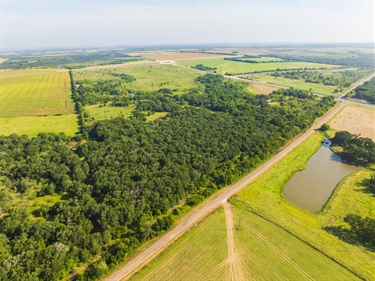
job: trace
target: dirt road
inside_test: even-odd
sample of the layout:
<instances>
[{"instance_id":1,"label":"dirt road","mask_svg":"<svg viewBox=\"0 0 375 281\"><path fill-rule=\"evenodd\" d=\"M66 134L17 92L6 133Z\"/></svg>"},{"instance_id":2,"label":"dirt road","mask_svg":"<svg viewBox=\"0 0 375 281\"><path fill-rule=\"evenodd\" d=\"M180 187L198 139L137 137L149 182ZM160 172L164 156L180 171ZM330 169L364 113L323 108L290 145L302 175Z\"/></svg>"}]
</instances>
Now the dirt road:
<instances>
[{"instance_id":1,"label":"dirt road","mask_svg":"<svg viewBox=\"0 0 375 281\"><path fill-rule=\"evenodd\" d=\"M225 188L194 209L182 219L169 231L162 236L153 244L142 252L137 255L123 266L118 269L103 279L109 281L127 280L136 272L159 254L188 230L209 214L220 205L226 202L228 198L247 186L254 180L269 169L315 132L322 124L326 122L345 106L346 101L342 101L341 103L330 111L321 119L317 122L306 132L292 142L268 161L255 170L250 173L234 184Z\"/></svg>"}]
</instances>

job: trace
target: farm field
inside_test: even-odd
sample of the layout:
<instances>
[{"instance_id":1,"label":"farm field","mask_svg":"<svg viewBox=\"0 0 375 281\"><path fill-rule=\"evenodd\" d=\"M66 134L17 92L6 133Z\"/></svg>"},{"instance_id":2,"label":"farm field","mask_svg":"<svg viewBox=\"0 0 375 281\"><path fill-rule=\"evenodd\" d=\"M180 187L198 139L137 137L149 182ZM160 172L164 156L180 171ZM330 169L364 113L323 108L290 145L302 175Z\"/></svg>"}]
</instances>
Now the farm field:
<instances>
[{"instance_id":1,"label":"farm field","mask_svg":"<svg viewBox=\"0 0 375 281\"><path fill-rule=\"evenodd\" d=\"M143 56L142 57L154 60L175 60L188 59L203 58L214 57L212 58L219 57L223 57L223 55L217 54L198 53L193 52L189 53L171 52L151 52L149 53L140 53L139 55Z\"/></svg>"},{"instance_id":2,"label":"farm field","mask_svg":"<svg viewBox=\"0 0 375 281\"><path fill-rule=\"evenodd\" d=\"M1 106L0 117L36 116L54 114L68 114L74 112L74 104L71 98L70 81L68 72L61 72L31 75L23 76L21 74L30 74L32 70L25 71L9 71L3 72L7 75L1 75L1 83L2 85L0 97L0 104ZM20 76L12 76L12 73L18 73Z\"/></svg>"},{"instance_id":3,"label":"farm field","mask_svg":"<svg viewBox=\"0 0 375 281\"><path fill-rule=\"evenodd\" d=\"M111 74L116 73L120 74L124 73L133 76L137 79L129 84L129 89L133 91L154 91L163 88L167 88L173 90L175 89L176 93L183 93L197 86L193 80L200 74L195 71L171 65L161 65L155 64L153 65L131 65L113 68L88 70L80 70L74 71L74 76L76 81L83 80L93 80L104 79L102 80L116 79Z\"/></svg>"},{"instance_id":4,"label":"farm field","mask_svg":"<svg viewBox=\"0 0 375 281\"><path fill-rule=\"evenodd\" d=\"M63 69L50 69L46 68L42 69L43 68L39 69L31 68L33 69L29 69L9 70L0 70L0 78L7 77L24 76L40 74L55 73L63 72L67 72L67 70Z\"/></svg>"},{"instance_id":5,"label":"farm field","mask_svg":"<svg viewBox=\"0 0 375 281\"><path fill-rule=\"evenodd\" d=\"M288 280L361 280L348 270L302 241L278 226L262 218L247 210L245 205L238 204L232 208L235 222L240 222L241 229L233 230L235 235L235 239L241 258L250 274L245 280L277 280L281 279Z\"/></svg>"},{"instance_id":6,"label":"farm field","mask_svg":"<svg viewBox=\"0 0 375 281\"><path fill-rule=\"evenodd\" d=\"M189 67L194 66L198 64L202 64L209 67L216 68L218 73L223 74L229 73L234 74L238 74L258 72L267 71L272 71L280 69L290 69L313 68L319 69L322 68L334 68L339 67L332 65L315 63L301 62L286 62L264 63L256 63L258 64L250 63L238 62L227 60L220 58L215 58L217 59L195 60L179 62L179 64L184 65Z\"/></svg>"},{"instance_id":7,"label":"farm field","mask_svg":"<svg viewBox=\"0 0 375 281\"><path fill-rule=\"evenodd\" d=\"M360 134L361 137L366 137L370 138L375 142L375 126L374 128L375 120L375 108L365 107L351 104L346 106L343 110L330 121L329 124L332 128L338 131L347 131L353 134Z\"/></svg>"},{"instance_id":8,"label":"farm field","mask_svg":"<svg viewBox=\"0 0 375 281\"><path fill-rule=\"evenodd\" d=\"M259 84L255 83L251 83L247 88L249 91L255 94L269 94L279 89L278 87L275 87L267 85Z\"/></svg>"},{"instance_id":9,"label":"farm field","mask_svg":"<svg viewBox=\"0 0 375 281\"><path fill-rule=\"evenodd\" d=\"M130 280L151 280L155 281L174 280L226 280L226 260L227 256L226 237L226 228L223 208L220 208L200 223L193 229L178 240L143 269Z\"/></svg>"},{"instance_id":10,"label":"farm field","mask_svg":"<svg viewBox=\"0 0 375 281\"><path fill-rule=\"evenodd\" d=\"M243 60L251 60L256 61L261 63L261 62L278 61L284 61L284 60L279 58L269 57L261 56L263 57L251 58L243 58ZM240 59L242 59L241 57Z\"/></svg>"},{"instance_id":11,"label":"farm field","mask_svg":"<svg viewBox=\"0 0 375 281\"><path fill-rule=\"evenodd\" d=\"M323 137L318 131L287 156L233 198L234 204L244 204L253 212L279 225L340 263L363 278L370 280L375 276L375 269L373 265L375 253L368 251L361 247L344 242L323 229L328 226L345 226L343 219L348 213L359 214L375 218L375 204L371 194L364 192L364 187L360 185L363 179L370 178L371 172L363 168L343 179L339 184L331 198L322 211L315 213L297 208L286 200L281 193L284 185L296 171L302 170L310 157L320 148Z\"/></svg>"},{"instance_id":12,"label":"farm field","mask_svg":"<svg viewBox=\"0 0 375 281\"><path fill-rule=\"evenodd\" d=\"M25 134L31 137L38 135L38 133L44 133L51 132L58 133L63 132L69 136L74 136L76 132L78 132L77 118L77 114L65 114L67 115L55 116L54 115L48 116L30 116L12 117L0 118L0 135L9 135L14 133L21 135Z\"/></svg>"},{"instance_id":13,"label":"farm field","mask_svg":"<svg viewBox=\"0 0 375 281\"><path fill-rule=\"evenodd\" d=\"M337 89L337 86L329 86L321 84L306 82L302 80L298 80L290 79L282 77L276 77L269 75L263 74L258 75L246 76L243 77L247 77L252 80L257 81L278 85L297 88L297 89L308 90L312 89L313 92L320 94L328 95L329 94L334 94L335 89Z\"/></svg>"}]
</instances>

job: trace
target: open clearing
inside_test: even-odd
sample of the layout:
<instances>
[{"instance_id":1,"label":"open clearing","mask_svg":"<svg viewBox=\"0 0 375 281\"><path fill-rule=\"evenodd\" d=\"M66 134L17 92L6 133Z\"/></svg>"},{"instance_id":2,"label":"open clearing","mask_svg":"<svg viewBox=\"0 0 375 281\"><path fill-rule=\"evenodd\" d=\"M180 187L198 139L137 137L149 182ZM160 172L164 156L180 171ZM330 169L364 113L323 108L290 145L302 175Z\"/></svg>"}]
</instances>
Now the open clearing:
<instances>
[{"instance_id":1,"label":"open clearing","mask_svg":"<svg viewBox=\"0 0 375 281\"><path fill-rule=\"evenodd\" d=\"M192 52L190 53L169 52L152 52L150 53L145 53L141 54L142 57L151 59L156 60L171 60L190 59L194 59L214 57L223 57L223 55L217 54L197 53Z\"/></svg>"},{"instance_id":2,"label":"open clearing","mask_svg":"<svg viewBox=\"0 0 375 281\"><path fill-rule=\"evenodd\" d=\"M121 74L123 73L134 76L136 80L132 82L128 83L130 91L154 91L164 87L176 91L176 93L183 93L197 86L193 80L200 74L195 71L188 69L171 65L127 65L106 69L80 70L74 71L74 77L76 81L83 80L108 80L119 79L110 74L116 73Z\"/></svg>"},{"instance_id":3,"label":"open clearing","mask_svg":"<svg viewBox=\"0 0 375 281\"><path fill-rule=\"evenodd\" d=\"M243 204L252 211L281 226L343 265L365 279L371 280L375 275L375 269L373 265L375 258L375 253L368 251L361 247L346 243L323 229L328 225L339 226L343 224L342 219L349 213L364 215L374 218L375 203L371 194L365 193L360 185L361 180L370 177L371 172L366 169L361 169L343 179L335 190L329 202L321 212L315 213L299 209L285 199L281 193L284 185L296 171L303 169L309 158L320 148L323 137L318 131L288 155L237 195L233 199L236 204Z\"/></svg>"},{"instance_id":4,"label":"open clearing","mask_svg":"<svg viewBox=\"0 0 375 281\"><path fill-rule=\"evenodd\" d=\"M54 116L28 116L22 117L4 118L0 118L0 135L9 135L15 133L21 135L25 134L31 137L38 135L38 133L44 133L51 132L58 133L63 132L69 136L74 136L77 131L78 133L77 115L73 114L66 114L68 115Z\"/></svg>"},{"instance_id":5,"label":"open clearing","mask_svg":"<svg viewBox=\"0 0 375 281\"><path fill-rule=\"evenodd\" d=\"M325 68L334 68L338 66L324 64L303 62L286 62L264 63L249 63L232 61L221 58L214 59L198 60L186 61L182 61L178 63L189 67L194 66L198 64L202 64L209 67L217 68L217 72L221 74L229 73L234 74L251 73L256 72L280 70L285 69L297 69L312 68L316 69Z\"/></svg>"},{"instance_id":6,"label":"open clearing","mask_svg":"<svg viewBox=\"0 0 375 281\"><path fill-rule=\"evenodd\" d=\"M9 77L5 76L1 76L1 83L0 104L1 108L0 113L0 117L36 116L40 115L57 114L65 114L74 112L74 104L71 98L70 81L68 72L57 72L55 73L46 73L42 75L37 74L24 76L15 76ZM25 71L9 71L1 72L7 74L12 73L16 73L20 75L25 74L30 74L32 70Z\"/></svg>"},{"instance_id":7,"label":"open clearing","mask_svg":"<svg viewBox=\"0 0 375 281\"><path fill-rule=\"evenodd\" d=\"M263 74L259 75L246 76L244 77L249 77L251 80L269 83L272 84L290 87L293 87L297 89L309 90L312 89L312 91L319 94L323 94L327 95L330 94L334 94L334 90L338 87L336 86L329 86L321 84L305 82L302 80L298 80L290 79L282 77L275 77L270 75Z\"/></svg>"},{"instance_id":8,"label":"open clearing","mask_svg":"<svg viewBox=\"0 0 375 281\"><path fill-rule=\"evenodd\" d=\"M227 256L226 237L226 227L223 209L220 208L178 240L143 269L132 278L132 280L151 280L155 281L176 280L226 280L226 260Z\"/></svg>"},{"instance_id":9,"label":"open clearing","mask_svg":"<svg viewBox=\"0 0 375 281\"><path fill-rule=\"evenodd\" d=\"M132 112L135 108L134 104L126 107L105 106L95 105L93 106L85 106L85 111L89 116L89 124L97 121L111 119L122 116L122 117L127 118L131 116Z\"/></svg>"},{"instance_id":10,"label":"open clearing","mask_svg":"<svg viewBox=\"0 0 375 281\"><path fill-rule=\"evenodd\" d=\"M269 94L273 92L274 91L278 90L279 88L271 86L255 83L251 83L251 85L246 88L251 92L255 94Z\"/></svg>"},{"instance_id":11,"label":"open clearing","mask_svg":"<svg viewBox=\"0 0 375 281\"><path fill-rule=\"evenodd\" d=\"M375 108L363 107L356 105L347 105L342 111L329 122L329 125L334 129L338 131L347 131L353 134L360 134L361 137L366 137L370 138L375 142Z\"/></svg>"}]
</instances>

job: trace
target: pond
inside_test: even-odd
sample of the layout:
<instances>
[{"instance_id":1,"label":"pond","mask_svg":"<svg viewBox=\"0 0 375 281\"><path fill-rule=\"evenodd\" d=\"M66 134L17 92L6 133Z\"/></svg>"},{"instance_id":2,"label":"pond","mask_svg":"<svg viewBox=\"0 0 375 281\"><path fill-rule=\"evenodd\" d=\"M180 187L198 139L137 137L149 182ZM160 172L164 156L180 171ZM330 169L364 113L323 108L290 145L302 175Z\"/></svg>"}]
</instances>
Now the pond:
<instances>
[{"instance_id":1,"label":"pond","mask_svg":"<svg viewBox=\"0 0 375 281\"><path fill-rule=\"evenodd\" d=\"M341 158L330 150L331 142L326 138L322 146L309 160L306 164L306 168L302 171L296 172L292 177L285 185L283 191L284 196L291 202L300 208L312 211L317 211L321 210L331 195L338 183L347 175L358 170L358 167L346 164L341 161Z\"/></svg>"}]
</instances>

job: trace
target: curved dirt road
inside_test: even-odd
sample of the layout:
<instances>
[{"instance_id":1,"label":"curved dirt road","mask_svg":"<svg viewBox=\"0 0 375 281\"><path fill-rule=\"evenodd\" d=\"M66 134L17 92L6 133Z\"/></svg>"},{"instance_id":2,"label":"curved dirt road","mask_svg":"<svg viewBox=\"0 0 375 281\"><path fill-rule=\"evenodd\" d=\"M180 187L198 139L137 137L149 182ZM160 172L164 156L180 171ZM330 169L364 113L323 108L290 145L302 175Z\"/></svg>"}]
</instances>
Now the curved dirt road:
<instances>
[{"instance_id":1,"label":"curved dirt road","mask_svg":"<svg viewBox=\"0 0 375 281\"><path fill-rule=\"evenodd\" d=\"M223 203L227 201L227 199L247 186L255 179L261 175L288 154L302 142L314 133L315 129L319 128L322 124L326 122L345 106L347 102L344 101L330 111L321 119L317 122L307 131L265 163L234 184L225 188L198 206L181 219L172 229L159 238L156 242L129 261L123 266L119 268L103 279L109 281L128 280L133 274L144 266L163 251L171 244L202 219Z\"/></svg>"}]
</instances>

